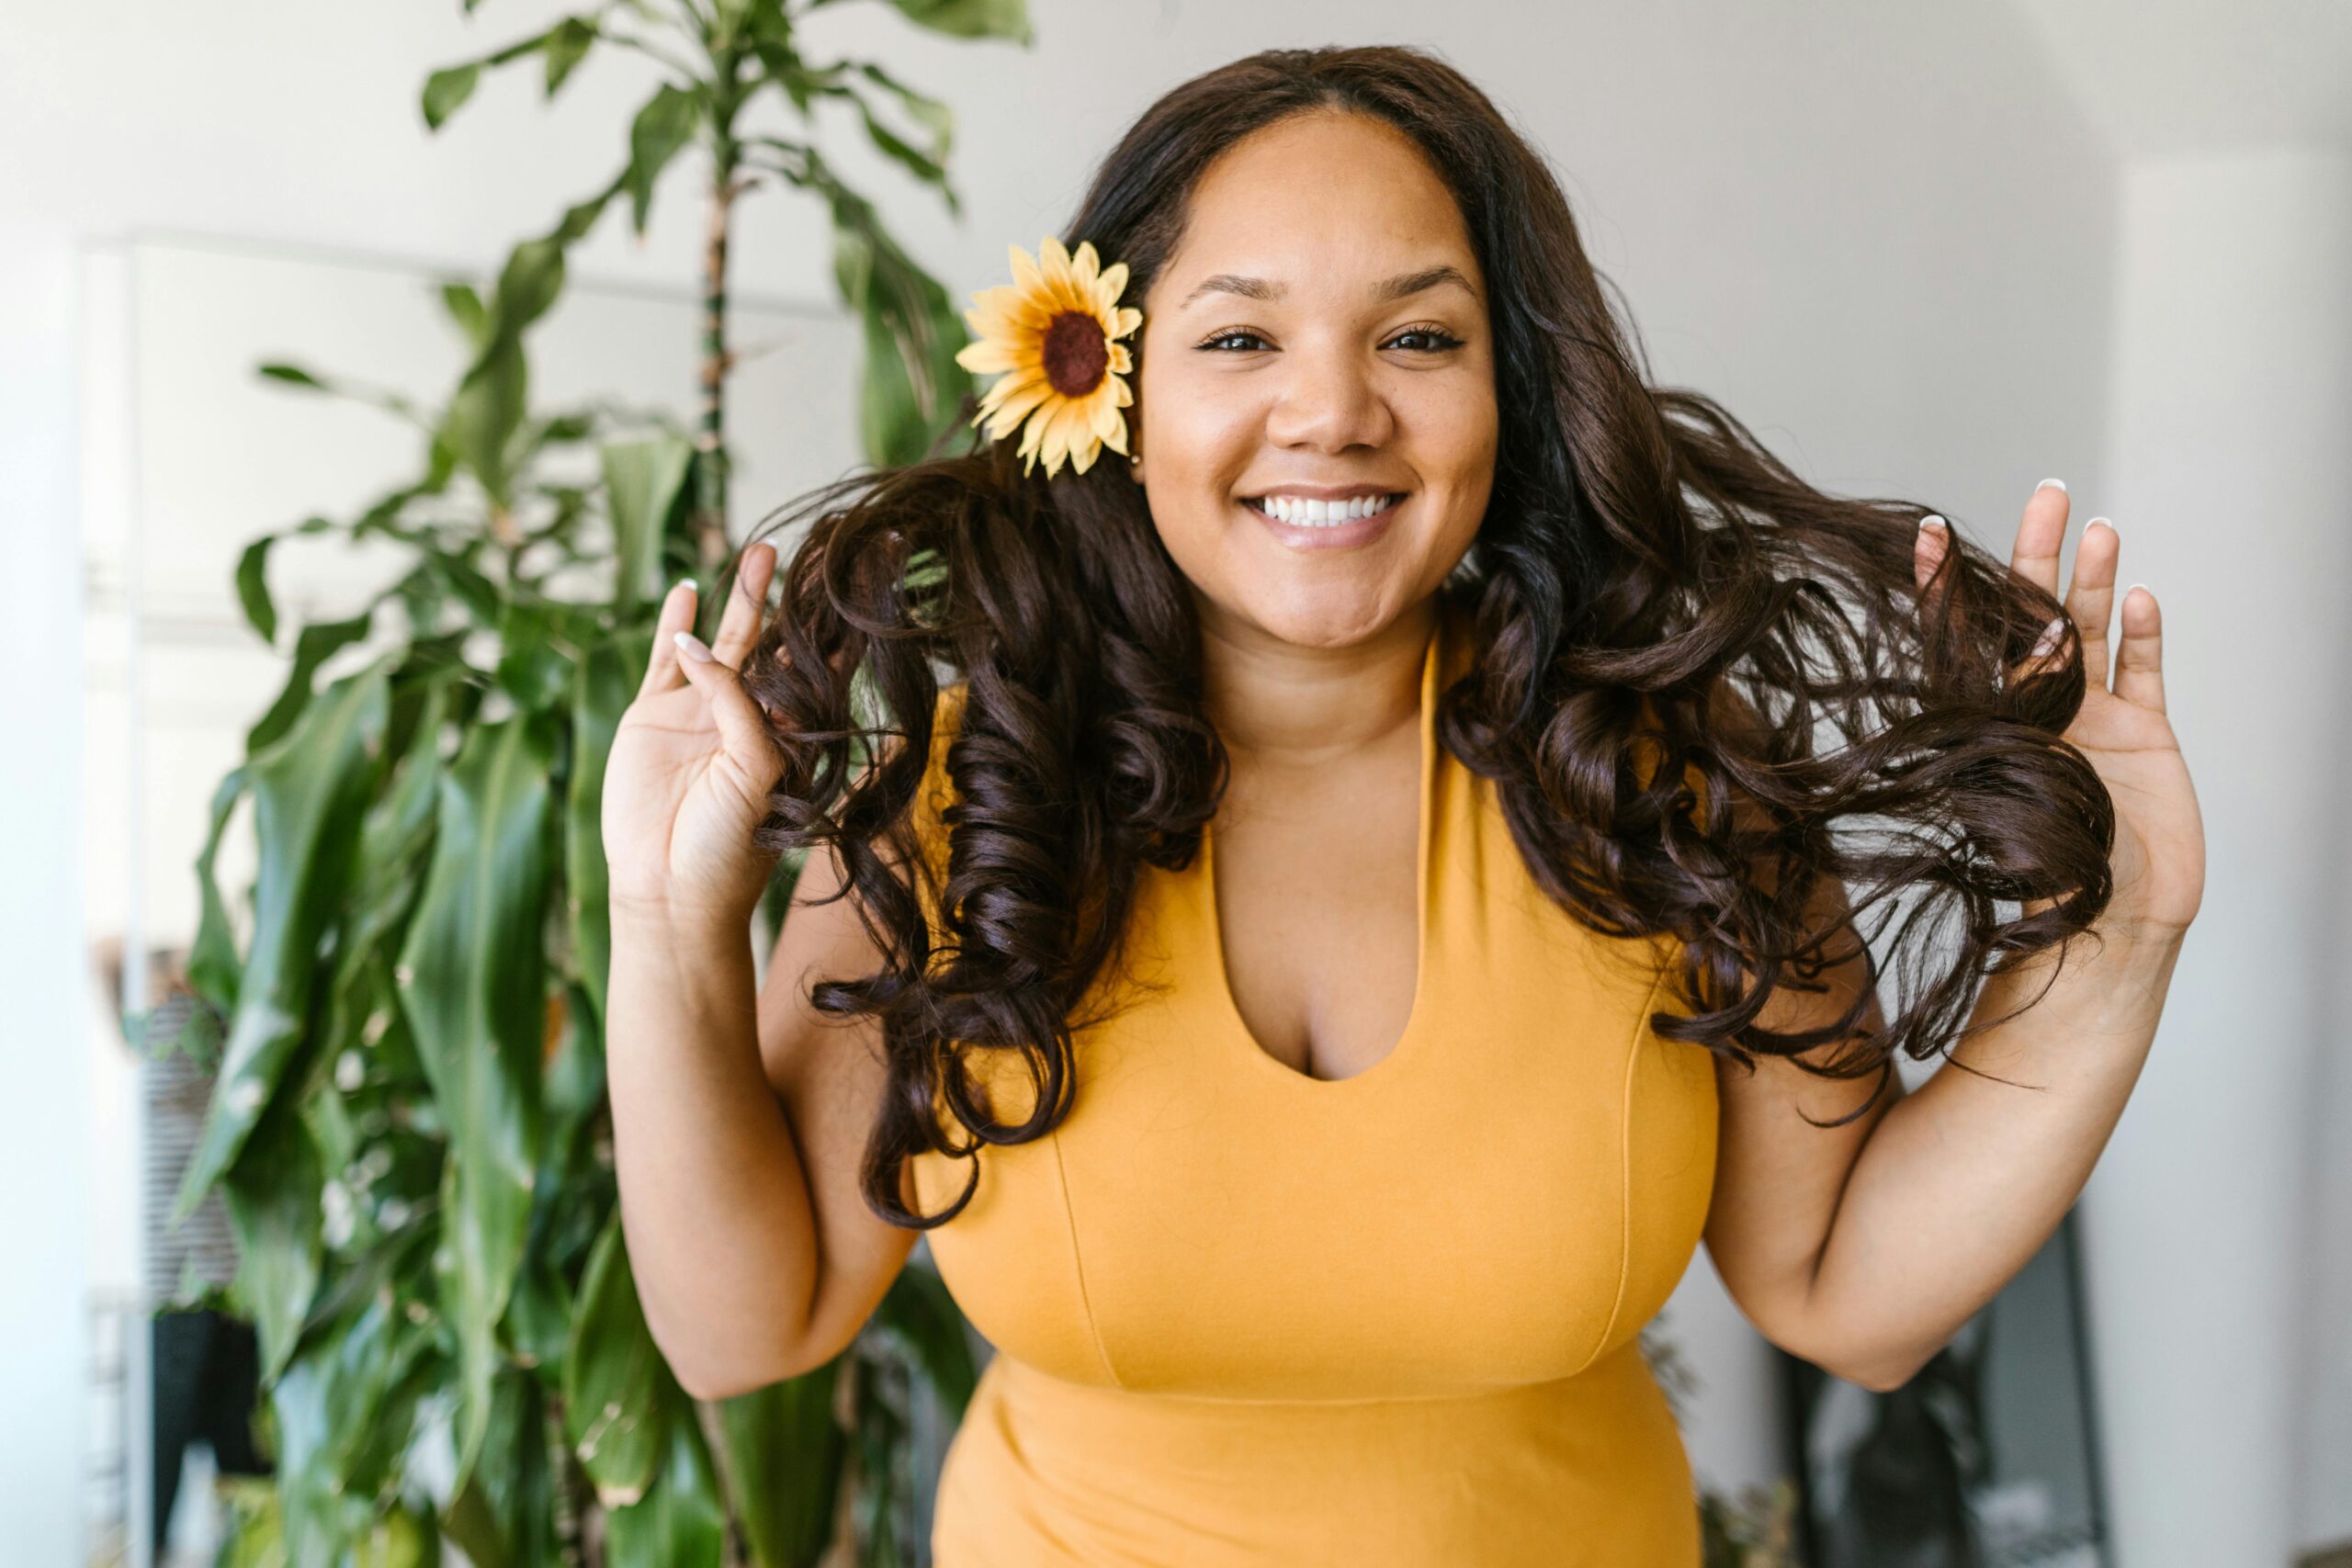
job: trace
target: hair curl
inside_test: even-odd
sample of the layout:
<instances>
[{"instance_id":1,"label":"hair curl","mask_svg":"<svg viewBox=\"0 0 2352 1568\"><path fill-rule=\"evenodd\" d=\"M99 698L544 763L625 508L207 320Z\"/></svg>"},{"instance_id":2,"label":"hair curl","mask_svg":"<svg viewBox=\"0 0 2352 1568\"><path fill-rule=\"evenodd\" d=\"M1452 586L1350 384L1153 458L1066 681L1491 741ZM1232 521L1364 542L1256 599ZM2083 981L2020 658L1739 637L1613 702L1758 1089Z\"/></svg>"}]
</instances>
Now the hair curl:
<instances>
[{"instance_id":1,"label":"hair curl","mask_svg":"<svg viewBox=\"0 0 2352 1568\"><path fill-rule=\"evenodd\" d=\"M1454 195L1488 283L1501 432L1488 513L1444 589L1475 626L1475 667L1441 694L1436 734L1451 754L1494 784L1525 863L1550 897L1603 934L1675 938L1684 1015L1653 1014L1657 1032L1741 1062L1780 1055L1825 1077L1880 1077L1875 1103L1899 1050L1921 1060L1963 1035L1978 979L2086 930L2107 906L2113 807L2091 765L2061 737L2086 694L2078 637L2063 638L2064 660L2023 681L2007 675L2063 605L1958 534L1924 594L1914 581L1917 503L1835 497L1809 486L1703 394L1647 384L1632 325L1612 310L1553 174L1481 91L1439 57L1408 47L1268 50L1185 82L1152 105L1109 154L1064 237L1128 263L1134 299L1145 296L1181 239L1190 194L1213 161L1248 135L1304 111L1374 115L1408 134ZM1024 478L1012 445L973 434L969 450L837 481L770 523L808 528L778 576L782 601L744 668L788 761L759 841L779 852L831 844L884 965L876 975L815 983L811 1004L829 1016L878 1020L889 1086L860 1172L868 1206L893 1224L925 1229L962 1212L979 1178L936 1216L900 1203L906 1161L1043 1137L1073 1105L1075 1013L1119 948L1141 867L1188 865L1226 785L1227 756L1204 707L1198 631L1186 586L1122 463ZM1835 1025L1781 1033L1755 1022L1775 988L1811 989L1847 919L1814 930L1812 893L1833 876L1857 889L1854 910L1906 899L1898 947L1921 928L1949 933L1948 953L1880 1029L1857 1029L1877 976ZM918 813L944 669L967 685L945 764L955 793L933 910ZM971 1074L970 1051L1017 1051L1037 1092L1025 1120L1001 1122ZM934 1118L943 1103L970 1136L951 1144ZM2056 901L2004 920L1997 902Z\"/></svg>"}]
</instances>

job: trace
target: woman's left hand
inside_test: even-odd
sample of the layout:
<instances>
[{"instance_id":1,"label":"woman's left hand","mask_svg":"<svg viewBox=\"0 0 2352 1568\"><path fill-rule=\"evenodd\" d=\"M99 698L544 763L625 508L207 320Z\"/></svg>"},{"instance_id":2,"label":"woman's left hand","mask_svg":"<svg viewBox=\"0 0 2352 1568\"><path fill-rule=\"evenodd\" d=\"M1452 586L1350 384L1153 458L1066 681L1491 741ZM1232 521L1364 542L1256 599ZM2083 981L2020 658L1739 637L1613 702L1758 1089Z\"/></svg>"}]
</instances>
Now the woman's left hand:
<instances>
[{"instance_id":1,"label":"woman's left hand","mask_svg":"<svg viewBox=\"0 0 2352 1568\"><path fill-rule=\"evenodd\" d=\"M2063 736L2089 760L2112 797L2117 820L2110 859L2116 886L2109 909L2098 923L2143 938L2177 941L2199 908L2204 877L2204 841L2197 797L2165 706L2161 660L2161 623L2157 600L2144 585L2133 585L2120 605L2120 634L2109 655L2109 623L2115 609L2120 536L2104 518L2094 518L2077 546L2072 582L2062 602L2082 638L2086 690L2080 710ZM2059 486L2045 483L2026 504L2013 551L2011 571L2058 596L2061 550L2069 513L2069 495ZM1941 557L1949 536L1932 524L1919 529L1916 549L1917 577L1922 590ZM2030 658L2015 673L2034 668Z\"/></svg>"}]
</instances>

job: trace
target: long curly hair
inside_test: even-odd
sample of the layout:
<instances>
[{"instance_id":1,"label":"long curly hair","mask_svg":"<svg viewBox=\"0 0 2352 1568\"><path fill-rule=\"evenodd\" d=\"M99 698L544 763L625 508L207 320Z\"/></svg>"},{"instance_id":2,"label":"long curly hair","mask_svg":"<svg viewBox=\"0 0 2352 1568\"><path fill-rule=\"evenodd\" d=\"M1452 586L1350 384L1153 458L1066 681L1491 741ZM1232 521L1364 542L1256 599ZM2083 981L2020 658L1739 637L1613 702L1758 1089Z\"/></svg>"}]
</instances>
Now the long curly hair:
<instances>
[{"instance_id":1,"label":"long curly hair","mask_svg":"<svg viewBox=\"0 0 2352 1568\"><path fill-rule=\"evenodd\" d=\"M1447 751L1493 784L1528 870L1551 897L1598 932L1675 939L1677 1013L1652 1014L1657 1032L1741 1062L1773 1054L1828 1078L1878 1075L1877 1101L1898 1051L1923 1059L1962 1036L1980 978L2086 931L2109 901L2112 805L2089 762L2061 738L2086 693L2077 637L2061 638L2061 660L2021 681L2007 673L2064 606L1954 530L1924 593L1914 580L1918 503L1836 497L1809 486L1705 395L1647 384L1631 322L1611 309L1554 175L1478 87L1429 51L1386 46L1264 51L1187 81L1154 103L1109 154L1063 238L1126 262L1139 299L1179 244L1194 185L1224 150L1289 115L1336 110L1377 117L1409 135L1455 197L1488 283L1501 430L1488 512L1441 592L1474 626L1475 665L1441 694L1435 731ZM1076 1015L1120 945L1142 867L1186 867L1226 786L1227 757L1204 708L1195 611L1125 464L1024 477L1012 446L973 435L968 449L839 480L763 526L807 529L777 575L782 602L744 668L787 761L759 842L780 853L831 844L883 968L811 986L819 1012L878 1020L889 1084L860 1173L868 1206L893 1224L924 1229L960 1213L978 1186L978 1147L1044 1137L1073 1106ZM1882 1027L1860 1027L1878 975L1834 1024L1777 1032L1755 1021L1777 987L1813 989L1860 919L1817 920L1814 891L1832 876L1854 888L1853 916L1884 903L1906 960L1934 946ZM966 685L944 765L954 789L939 864L917 817L944 675ZM971 1179L944 1213L918 1215L900 1201L905 1163L925 1150L972 1160ZM997 1119L971 1052L1018 1052L1036 1095L1021 1122Z\"/></svg>"}]
</instances>

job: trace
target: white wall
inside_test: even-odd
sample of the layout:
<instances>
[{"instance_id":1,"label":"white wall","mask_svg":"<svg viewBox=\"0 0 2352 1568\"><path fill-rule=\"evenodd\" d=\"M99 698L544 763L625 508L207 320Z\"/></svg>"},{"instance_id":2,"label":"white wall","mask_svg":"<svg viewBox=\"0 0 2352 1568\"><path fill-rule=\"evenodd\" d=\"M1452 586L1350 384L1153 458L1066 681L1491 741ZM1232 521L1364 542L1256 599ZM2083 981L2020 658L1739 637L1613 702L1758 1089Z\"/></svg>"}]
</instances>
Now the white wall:
<instances>
[{"instance_id":1,"label":"white wall","mask_svg":"<svg viewBox=\"0 0 2352 1568\"><path fill-rule=\"evenodd\" d=\"M0 859L8 889L0 898L0 996L8 998L0 1029L0 1201L8 1264L0 1274L0 1507L12 1560L41 1565L74 1562L88 1423L79 1395L90 1348L82 1315L90 1152L85 1144L90 1077L84 1055L95 989L82 946L79 821L75 807L81 735L74 478L74 270L67 235L33 215L0 209L0 732L12 738L0 771Z\"/></svg>"},{"instance_id":2,"label":"white wall","mask_svg":"<svg viewBox=\"0 0 2352 1568\"><path fill-rule=\"evenodd\" d=\"M2193 767L2209 840L2209 891L2183 953L2155 1050L2085 1199L2117 1527L2126 1564L2284 1563L2290 1548L2352 1540L2352 1172L2344 1153L2352 1116L2340 987L2352 843L2342 805L2352 632L2343 609L2352 547L2352 157L2274 152L2136 159L2124 168L2109 462L2124 581L2145 581L2162 601L2168 710Z\"/></svg>"},{"instance_id":3,"label":"white wall","mask_svg":"<svg viewBox=\"0 0 2352 1568\"><path fill-rule=\"evenodd\" d=\"M2119 164L2039 43L2006 7L1526 6L1507 0L1285 6L1039 0L1035 51L958 45L913 33L876 4L823 12L810 28L951 95L963 117L954 164L971 218L962 228L829 125L838 158L956 295L999 281L1008 242L1033 247L1076 206L1093 158L1159 90L1264 44L1358 40L1431 43L1487 88L1561 167L1596 261L1624 288L1659 378L1714 392L1818 482L1854 493L1917 497L2002 550L2036 479L2066 478L2081 516L2113 515L2128 545L2127 569L2163 593L2210 826L2225 799L2285 817L2223 866L2153 1060L2087 1209L2115 1495L2130 1566L2278 1561L2287 1368L2265 1311L2294 1234L2260 1206L2295 1188L2282 1065L2206 1061L2248 1039L2312 1038L2305 986L2322 872L2282 860L2292 825L2313 826L2322 759L2256 769L2252 725L2302 759L2331 666L2259 661L2239 637L2282 628L2274 583L2316 612L2330 537L2313 457L2324 426L2290 442L2263 431L2301 406L2258 384L2183 437L2156 407L2220 367L2167 335L2238 321L2317 379L2325 348L2277 285L2345 276L2340 217L2320 222L2325 169L2273 170L2236 213L2240 250L2167 263L2164 256L2232 215L2220 174L2135 175L2119 229ZM68 6L0 0L0 327L9 651L77 646L70 441L74 371L61 299L78 243L172 231L479 265L609 172L644 73L600 58L546 109L526 70L486 82L479 100L435 139L421 129L413 96L425 71L519 34L555 6L504 0L468 25L455 7L400 0ZM11 1003L6 1072L60 1105L78 1092L75 1064L41 1043L84 1039L72 847L49 830L74 794L49 772L10 768L0 781L18 940L0 944ZM11 1333L0 1347L0 1405L18 1413L0 1450L0 1508L28 1562L62 1561L74 1513L57 1340ZM25 1095L26 1139L0 1137L0 1202L46 1192L40 1224L11 1230L32 1266L0 1287L61 1333L74 1314L53 1293L83 1270L68 1208L117 1151L83 1148ZM1756 1399L1755 1343L1711 1289L1703 1258L1668 1314L1715 1398L1691 1437L1701 1472L1729 1486L1781 1462ZM742 288L783 299L830 300L828 233L808 204L766 194L752 201L737 249ZM610 220L581 255L581 271L609 279L686 281L697 236L682 179L642 246ZM43 755L78 756L65 683L6 682L11 733L43 737ZM2213 1250L2182 1284L2183 1214L2211 1221ZM2182 446L2217 456L2184 494L2158 459ZM2285 514L2297 531L2294 571L2260 553ZM2267 901L2250 891L2266 856L2287 872ZM2295 263L2308 278L2251 276Z\"/></svg>"}]
</instances>

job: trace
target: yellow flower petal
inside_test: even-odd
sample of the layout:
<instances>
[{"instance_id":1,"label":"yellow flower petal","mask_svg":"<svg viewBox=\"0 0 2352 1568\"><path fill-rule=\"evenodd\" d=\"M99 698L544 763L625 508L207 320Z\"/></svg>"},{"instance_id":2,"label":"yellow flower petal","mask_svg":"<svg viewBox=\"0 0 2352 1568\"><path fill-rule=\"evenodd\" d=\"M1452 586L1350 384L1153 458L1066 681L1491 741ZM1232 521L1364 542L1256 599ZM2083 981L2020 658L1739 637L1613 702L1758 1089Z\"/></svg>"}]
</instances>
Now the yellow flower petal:
<instances>
[{"instance_id":1,"label":"yellow flower petal","mask_svg":"<svg viewBox=\"0 0 2352 1568\"><path fill-rule=\"evenodd\" d=\"M1129 273L1128 264L1120 261L1102 270L1096 280L1095 296L1104 315L1109 318L1114 311L1120 293L1124 290Z\"/></svg>"},{"instance_id":2,"label":"yellow flower petal","mask_svg":"<svg viewBox=\"0 0 2352 1568\"><path fill-rule=\"evenodd\" d=\"M1100 270L1099 257L1091 241L1082 241L1072 254L1070 270L1074 279L1083 292L1091 296Z\"/></svg>"},{"instance_id":3,"label":"yellow flower petal","mask_svg":"<svg viewBox=\"0 0 2352 1568\"><path fill-rule=\"evenodd\" d=\"M1006 371L1015 368L1023 362L1023 355L1012 344L999 338L989 338L967 344L955 355L957 363L967 369L979 374Z\"/></svg>"},{"instance_id":4,"label":"yellow flower petal","mask_svg":"<svg viewBox=\"0 0 2352 1568\"><path fill-rule=\"evenodd\" d=\"M1035 380L1021 387L1004 400L998 412L998 424L991 435L1001 436L1032 411L1046 401L1051 394L1050 384L1040 376Z\"/></svg>"},{"instance_id":5,"label":"yellow flower petal","mask_svg":"<svg viewBox=\"0 0 2352 1568\"><path fill-rule=\"evenodd\" d=\"M1023 297L1034 296L1044 288L1044 277L1037 264L1018 245L1009 245L1009 257L1012 272L1015 281L1012 288L1012 292Z\"/></svg>"},{"instance_id":6,"label":"yellow flower petal","mask_svg":"<svg viewBox=\"0 0 2352 1568\"><path fill-rule=\"evenodd\" d=\"M1042 442L1043 455L1047 464L1049 478L1061 463L1068 460L1081 428L1081 404L1065 400L1053 412Z\"/></svg>"}]
</instances>

